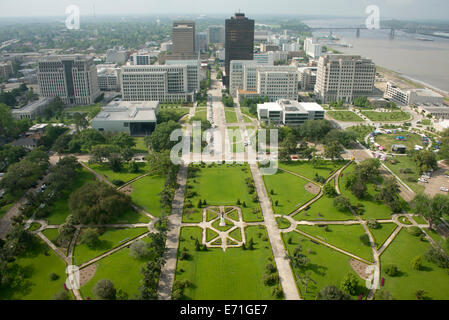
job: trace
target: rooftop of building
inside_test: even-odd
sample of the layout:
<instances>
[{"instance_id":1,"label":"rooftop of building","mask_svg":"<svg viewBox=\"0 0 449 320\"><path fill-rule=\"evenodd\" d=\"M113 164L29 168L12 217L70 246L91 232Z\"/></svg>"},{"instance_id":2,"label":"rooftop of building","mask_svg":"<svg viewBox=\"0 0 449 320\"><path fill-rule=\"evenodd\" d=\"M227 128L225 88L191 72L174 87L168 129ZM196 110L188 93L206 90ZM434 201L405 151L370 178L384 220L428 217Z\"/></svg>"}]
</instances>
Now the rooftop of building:
<instances>
[{"instance_id":1,"label":"rooftop of building","mask_svg":"<svg viewBox=\"0 0 449 320\"><path fill-rule=\"evenodd\" d=\"M426 106L424 105L420 107L427 112L434 113L448 112L449 114L449 107L441 106Z\"/></svg>"},{"instance_id":2,"label":"rooftop of building","mask_svg":"<svg viewBox=\"0 0 449 320\"><path fill-rule=\"evenodd\" d=\"M68 55L53 55L43 56L38 60L41 62L48 62L57 61L68 60L87 61L92 60L95 58L93 57L88 55L80 54L72 54Z\"/></svg>"},{"instance_id":3,"label":"rooftop of building","mask_svg":"<svg viewBox=\"0 0 449 320\"><path fill-rule=\"evenodd\" d=\"M113 101L103 108L101 112L92 120L95 121L119 121L142 122L155 122L157 110L159 106L159 101Z\"/></svg>"},{"instance_id":4,"label":"rooftop of building","mask_svg":"<svg viewBox=\"0 0 449 320\"><path fill-rule=\"evenodd\" d=\"M275 102L270 102L262 104L258 104L258 109L268 109L271 111L283 111L289 113L305 113L323 111L325 110L318 104L313 102L306 103L308 102L299 102L294 100L282 99Z\"/></svg>"},{"instance_id":5,"label":"rooftop of building","mask_svg":"<svg viewBox=\"0 0 449 320\"><path fill-rule=\"evenodd\" d=\"M41 107L50 103L52 99L50 98L43 98L26 105L21 108L16 109L12 109L11 111L13 114L16 113L31 112Z\"/></svg>"}]
</instances>

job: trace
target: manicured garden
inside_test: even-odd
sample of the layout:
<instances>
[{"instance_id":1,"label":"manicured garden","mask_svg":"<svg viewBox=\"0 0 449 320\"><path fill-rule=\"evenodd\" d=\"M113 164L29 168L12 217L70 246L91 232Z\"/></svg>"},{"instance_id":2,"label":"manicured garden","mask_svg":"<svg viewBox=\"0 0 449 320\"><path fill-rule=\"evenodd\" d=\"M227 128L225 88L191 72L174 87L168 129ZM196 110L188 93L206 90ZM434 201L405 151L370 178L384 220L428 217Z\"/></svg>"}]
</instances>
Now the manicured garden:
<instances>
[{"instance_id":1,"label":"manicured garden","mask_svg":"<svg viewBox=\"0 0 449 320\"><path fill-rule=\"evenodd\" d=\"M185 227L181 229L179 251L187 249L188 258L181 260L179 254L176 268L175 281L189 280L193 285L185 289L186 300L270 300L276 298L271 294L274 288L281 285L266 286L263 281L266 265L274 262L270 245L265 228L261 226L254 226L245 228L247 243L251 238L254 243L254 249L230 248L225 251L221 249L210 248L206 251L195 251L195 239L201 239L201 228L191 227Z\"/></svg>"},{"instance_id":2,"label":"manicured garden","mask_svg":"<svg viewBox=\"0 0 449 320\"><path fill-rule=\"evenodd\" d=\"M252 183L252 176L248 164L241 165L237 164L227 165L214 165L194 166L200 170L192 177L187 180L187 187L185 205L191 203L192 207L184 209L183 222L200 222L202 218L202 207L198 208L199 201L206 201L206 206L240 206L242 210L243 219L248 222L263 220L259 205L255 188L251 195L249 186L245 183L247 179Z\"/></svg>"},{"instance_id":3,"label":"manicured garden","mask_svg":"<svg viewBox=\"0 0 449 320\"><path fill-rule=\"evenodd\" d=\"M164 188L165 178L156 176L146 176L131 184L132 191L130 195L132 199L133 203L145 210L147 212L156 217L160 217L162 210L160 202L160 194Z\"/></svg>"},{"instance_id":4,"label":"manicured garden","mask_svg":"<svg viewBox=\"0 0 449 320\"><path fill-rule=\"evenodd\" d=\"M351 111L328 111L327 114L328 115L334 119L338 121L349 122L364 122L364 120L355 113Z\"/></svg>"},{"instance_id":5,"label":"manicured garden","mask_svg":"<svg viewBox=\"0 0 449 320\"><path fill-rule=\"evenodd\" d=\"M372 121L377 122L396 122L407 121L411 119L413 117L408 113L403 111L395 112L387 112L367 111L362 111L361 113Z\"/></svg>"},{"instance_id":6,"label":"manicured garden","mask_svg":"<svg viewBox=\"0 0 449 320\"><path fill-rule=\"evenodd\" d=\"M277 174L263 176L263 178L267 192L271 200L273 211L277 214L287 215L306 203L310 200L315 197L315 195L307 191L305 187L309 182L299 177L283 171L278 170Z\"/></svg>"},{"instance_id":7,"label":"manicured garden","mask_svg":"<svg viewBox=\"0 0 449 320\"><path fill-rule=\"evenodd\" d=\"M90 247L86 244L80 243L75 246L74 253L74 262L77 266L87 262L92 259L122 244L147 232L148 232L148 228L135 228L119 229L107 228L99 237L99 243L93 247ZM80 236L82 240L82 232Z\"/></svg>"},{"instance_id":8,"label":"manicured garden","mask_svg":"<svg viewBox=\"0 0 449 320\"><path fill-rule=\"evenodd\" d=\"M321 160L317 161L297 161L283 162L279 162L279 168L287 170L296 173L312 180L317 176L315 175L321 176L327 179L334 173L344 165L347 161L334 161Z\"/></svg>"},{"instance_id":9,"label":"manicured garden","mask_svg":"<svg viewBox=\"0 0 449 320\"><path fill-rule=\"evenodd\" d=\"M410 234L404 228L381 256L381 271L382 275L385 279L384 289L391 293L392 297L397 300L416 300L415 292L419 290L424 290L426 299L445 300L449 299L449 278L447 273L447 269L442 269L435 264L429 262L422 258L422 265L420 270L415 270L412 266L411 262L415 257L424 255L429 244ZM386 266L394 264L400 270L396 276L388 276L385 272Z\"/></svg>"},{"instance_id":10,"label":"manicured garden","mask_svg":"<svg viewBox=\"0 0 449 320\"><path fill-rule=\"evenodd\" d=\"M321 244L316 243L296 232L292 232L282 234L284 244L288 252L289 256L293 256L296 249L300 246L302 252L310 261L306 266L301 269L293 267L294 274L301 297L307 300L315 300L318 292L324 287L332 285L339 287L342 280L348 273L356 274L349 264L351 258L346 255L336 251ZM362 291L367 291L363 288L364 282L362 279L357 277L359 280L359 286L356 293L350 297L355 300ZM307 293L305 285L307 277L304 276L308 272L311 280L307 281Z\"/></svg>"},{"instance_id":11,"label":"manicured garden","mask_svg":"<svg viewBox=\"0 0 449 320\"><path fill-rule=\"evenodd\" d=\"M338 211L334 205L334 198L330 198L324 195L320 199L313 203L307 210L303 210L294 216L294 219L298 221L340 221L355 220L355 217L350 210L344 212Z\"/></svg>"},{"instance_id":12,"label":"manicured garden","mask_svg":"<svg viewBox=\"0 0 449 320\"><path fill-rule=\"evenodd\" d=\"M227 110L225 109L226 124L227 123L238 123L237 117L235 111L233 110Z\"/></svg>"}]
</instances>

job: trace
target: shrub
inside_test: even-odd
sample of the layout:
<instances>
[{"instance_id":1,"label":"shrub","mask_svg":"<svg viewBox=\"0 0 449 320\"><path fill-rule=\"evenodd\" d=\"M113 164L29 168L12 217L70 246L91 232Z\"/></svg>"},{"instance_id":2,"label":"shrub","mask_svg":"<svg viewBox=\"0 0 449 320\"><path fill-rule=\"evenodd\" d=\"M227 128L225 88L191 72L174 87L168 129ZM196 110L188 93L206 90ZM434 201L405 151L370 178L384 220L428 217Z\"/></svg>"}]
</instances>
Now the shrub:
<instances>
[{"instance_id":1,"label":"shrub","mask_svg":"<svg viewBox=\"0 0 449 320\"><path fill-rule=\"evenodd\" d=\"M380 228L380 224L374 219L369 219L367 222L367 226L371 229L378 229Z\"/></svg>"},{"instance_id":2,"label":"shrub","mask_svg":"<svg viewBox=\"0 0 449 320\"><path fill-rule=\"evenodd\" d=\"M277 298L279 298L277 299L283 298L284 294L282 290L283 289L278 288L280 287L275 287L272 292L272 295Z\"/></svg>"},{"instance_id":3,"label":"shrub","mask_svg":"<svg viewBox=\"0 0 449 320\"><path fill-rule=\"evenodd\" d=\"M119 187L125 184L125 182L121 180L112 180L112 182L115 186Z\"/></svg>"},{"instance_id":4,"label":"shrub","mask_svg":"<svg viewBox=\"0 0 449 320\"><path fill-rule=\"evenodd\" d=\"M399 274L399 270L397 266L393 264L390 264L385 266L385 270L384 270L386 274L392 277L394 277L398 275Z\"/></svg>"},{"instance_id":5,"label":"shrub","mask_svg":"<svg viewBox=\"0 0 449 320\"><path fill-rule=\"evenodd\" d=\"M59 279L61 277L55 273L51 273L50 272L49 277L51 281L55 281Z\"/></svg>"},{"instance_id":6,"label":"shrub","mask_svg":"<svg viewBox=\"0 0 449 320\"><path fill-rule=\"evenodd\" d=\"M412 235L413 236L419 237L422 233L422 230L418 227L412 226L414 227L411 227L407 228L408 233Z\"/></svg>"},{"instance_id":7,"label":"shrub","mask_svg":"<svg viewBox=\"0 0 449 320\"><path fill-rule=\"evenodd\" d=\"M271 274L276 272L277 270L275 266L276 265L269 263L271 264L267 264L265 268L267 273Z\"/></svg>"},{"instance_id":8,"label":"shrub","mask_svg":"<svg viewBox=\"0 0 449 320\"><path fill-rule=\"evenodd\" d=\"M420 270L422 266L422 258L421 256L417 256L412 259L411 264L412 269L416 270Z\"/></svg>"},{"instance_id":9,"label":"shrub","mask_svg":"<svg viewBox=\"0 0 449 320\"><path fill-rule=\"evenodd\" d=\"M334 206L336 207L338 211L343 212L348 211L350 206L350 200L347 198L343 196L339 196L335 198L333 202Z\"/></svg>"},{"instance_id":10,"label":"shrub","mask_svg":"<svg viewBox=\"0 0 449 320\"><path fill-rule=\"evenodd\" d=\"M359 238L363 245L364 244L366 246L370 246L370 240L368 235L366 234L362 234Z\"/></svg>"},{"instance_id":11,"label":"shrub","mask_svg":"<svg viewBox=\"0 0 449 320\"><path fill-rule=\"evenodd\" d=\"M69 295L67 291L66 290L62 290L60 291L54 295L52 299L55 300L69 300Z\"/></svg>"},{"instance_id":12,"label":"shrub","mask_svg":"<svg viewBox=\"0 0 449 320\"><path fill-rule=\"evenodd\" d=\"M115 300L116 296L116 290L113 284L110 280L104 279L103 280L99 280L93 288L92 291L97 298L103 300Z\"/></svg>"},{"instance_id":13,"label":"shrub","mask_svg":"<svg viewBox=\"0 0 449 320\"><path fill-rule=\"evenodd\" d=\"M133 243L132 243L130 247L130 256L134 258L135 259L143 260L144 259L149 259L151 255L151 249L149 244L142 241L138 241Z\"/></svg>"},{"instance_id":14,"label":"shrub","mask_svg":"<svg viewBox=\"0 0 449 320\"><path fill-rule=\"evenodd\" d=\"M265 287L266 286L271 286L276 284L279 283L279 277L277 273L272 273L274 274L265 274L263 279Z\"/></svg>"}]
</instances>

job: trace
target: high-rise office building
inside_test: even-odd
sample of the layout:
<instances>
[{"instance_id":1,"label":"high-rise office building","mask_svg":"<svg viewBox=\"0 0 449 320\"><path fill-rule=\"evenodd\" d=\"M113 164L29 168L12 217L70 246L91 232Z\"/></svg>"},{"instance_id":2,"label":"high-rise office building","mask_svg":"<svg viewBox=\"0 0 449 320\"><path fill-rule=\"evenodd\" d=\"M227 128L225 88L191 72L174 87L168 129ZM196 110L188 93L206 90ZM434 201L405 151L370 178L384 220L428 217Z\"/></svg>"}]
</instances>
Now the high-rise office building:
<instances>
[{"instance_id":1,"label":"high-rise office building","mask_svg":"<svg viewBox=\"0 0 449 320\"><path fill-rule=\"evenodd\" d=\"M234 17L226 19L225 26L225 72L226 70L225 84L229 85L230 69L230 64L232 60L253 60L254 50L254 28L255 24L254 20L249 19L242 13L236 13Z\"/></svg>"},{"instance_id":2,"label":"high-rise office building","mask_svg":"<svg viewBox=\"0 0 449 320\"><path fill-rule=\"evenodd\" d=\"M195 36L195 44L196 48L195 49L196 53L203 53L208 51L209 44L207 32L197 32Z\"/></svg>"},{"instance_id":3,"label":"high-rise office building","mask_svg":"<svg viewBox=\"0 0 449 320\"><path fill-rule=\"evenodd\" d=\"M222 26L212 26L208 28L208 39L209 43L224 43L225 41L225 28Z\"/></svg>"},{"instance_id":4,"label":"high-rise office building","mask_svg":"<svg viewBox=\"0 0 449 320\"><path fill-rule=\"evenodd\" d=\"M176 58L183 59L193 59L195 55L195 21L175 21L173 24L172 36L173 46L173 54Z\"/></svg>"},{"instance_id":5,"label":"high-rise office building","mask_svg":"<svg viewBox=\"0 0 449 320\"><path fill-rule=\"evenodd\" d=\"M327 54L319 59L317 75L315 89L315 93L318 99L325 103L342 100L348 103L353 102L354 98L361 96L368 96L372 94L374 90L375 77L376 73L376 67L372 60L355 55L335 54Z\"/></svg>"},{"instance_id":6,"label":"high-rise office building","mask_svg":"<svg viewBox=\"0 0 449 320\"><path fill-rule=\"evenodd\" d=\"M50 56L42 58L38 64L38 82L41 96L49 98L58 97L66 104L77 104L84 105L93 104L95 100L100 94L97 75L97 69L93 61L93 58L81 55L67 55L65 56Z\"/></svg>"}]
</instances>

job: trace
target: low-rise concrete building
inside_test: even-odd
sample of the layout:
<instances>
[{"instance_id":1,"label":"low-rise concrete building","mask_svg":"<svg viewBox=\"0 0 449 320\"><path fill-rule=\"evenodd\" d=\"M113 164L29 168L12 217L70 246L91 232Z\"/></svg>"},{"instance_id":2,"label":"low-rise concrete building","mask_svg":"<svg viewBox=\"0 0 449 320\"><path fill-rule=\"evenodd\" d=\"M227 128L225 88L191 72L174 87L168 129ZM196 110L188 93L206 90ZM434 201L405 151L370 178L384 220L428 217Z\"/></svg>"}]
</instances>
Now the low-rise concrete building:
<instances>
[{"instance_id":1,"label":"low-rise concrete building","mask_svg":"<svg viewBox=\"0 0 449 320\"><path fill-rule=\"evenodd\" d=\"M405 105L411 105L428 104L439 105L444 103L444 97L441 95L429 89L402 89L393 83L389 82L388 81L385 92L384 97Z\"/></svg>"},{"instance_id":2,"label":"low-rise concrete building","mask_svg":"<svg viewBox=\"0 0 449 320\"><path fill-rule=\"evenodd\" d=\"M418 107L419 112L424 112L425 115L431 115L436 118L443 119L449 119L449 107L437 106L427 106L423 105Z\"/></svg>"},{"instance_id":3,"label":"low-rise concrete building","mask_svg":"<svg viewBox=\"0 0 449 320\"><path fill-rule=\"evenodd\" d=\"M92 121L92 128L100 131L111 132L124 132L134 136L143 136L151 134L155 129L157 121L157 115L159 112L159 101L153 101L143 102L141 101L113 101L105 107L102 110Z\"/></svg>"},{"instance_id":4,"label":"low-rise concrete building","mask_svg":"<svg viewBox=\"0 0 449 320\"><path fill-rule=\"evenodd\" d=\"M33 120L36 116L41 114L50 103L53 99L49 98L44 98L39 100L38 100L31 103L21 108L17 109L13 109L12 108L11 113L14 119L19 120L24 119L28 119Z\"/></svg>"},{"instance_id":5,"label":"low-rise concrete building","mask_svg":"<svg viewBox=\"0 0 449 320\"><path fill-rule=\"evenodd\" d=\"M302 125L305 121L312 120L317 120L324 119L325 111L318 103L307 103L290 100L277 100L279 101L260 104L257 107L258 117L260 121L264 121L269 123L287 125L295 126Z\"/></svg>"}]
</instances>

